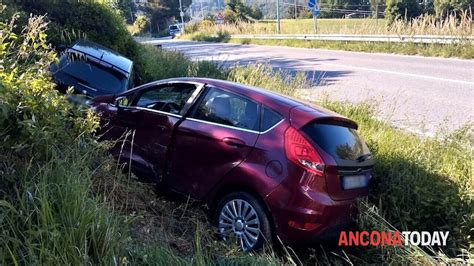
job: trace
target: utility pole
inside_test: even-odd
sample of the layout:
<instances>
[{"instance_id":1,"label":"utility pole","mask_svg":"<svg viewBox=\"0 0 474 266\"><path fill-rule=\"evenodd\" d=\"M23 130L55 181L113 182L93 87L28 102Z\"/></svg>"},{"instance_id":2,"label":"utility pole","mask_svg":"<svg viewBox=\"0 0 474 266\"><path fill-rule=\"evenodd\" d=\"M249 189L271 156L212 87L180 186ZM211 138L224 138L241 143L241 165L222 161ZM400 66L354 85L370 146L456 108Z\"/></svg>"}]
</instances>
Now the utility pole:
<instances>
[{"instance_id":1,"label":"utility pole","mask_svg":"<svg viewBox=\"0 0 474 266\"><path fill-rule=\"evenodd\" d=\"M280 4L280 0L277 0L277 7L276 11L277 21L277 34L280 34L280 10L279 8Z\"/></svg>"},{"instance_id":2,"label":"utility pole","mask_svg":"<svg viewBox=\"0 0 474 266\"><path fill-rule=\"evenodd\" d=\"M184 13L182 7L182 2L183 1L179 0L179 5L180 13L181 21L183 29L183 33L185 28L184 17Z\"/></svg>"},{"instance_id":3,"label":"utility pole","mask_svg":"<svg viewBox=\"0 0 474 266\"><path fill-rule=\"evenodd\" d=\"M199 0L200 4L200 7L201 19L203 19L203 7L202 0Z\"/></svg>"},{"instance_id":4,"label":"utility pole","mask_svg":"<svg viewBox=\"0 0 474 266\"><path fill-rule=\"evenodd\" d=\"M375 8L376 24L378 27L378 0L375 0L376 7Z\"/></svg>"},{"instance_id":5,"label":"utility pole","mask_svg":"<svg viewBox=\"0 0 474 266\"><path fill-rule=\"evenodd\" d=\"M294 0L294 15L296 21L297 18L297 0Z\"/></svg>"},{"instance_id":6,"label":"utility pole","mask_svg":"<svg viewBox=\"0 0 474 266\"><path fill-rule=\"evenodd\" d=\"M317 17L313 12L313 19L314 31L316 35L318 31L317 30Z\"/></svg>"}]
</instances>

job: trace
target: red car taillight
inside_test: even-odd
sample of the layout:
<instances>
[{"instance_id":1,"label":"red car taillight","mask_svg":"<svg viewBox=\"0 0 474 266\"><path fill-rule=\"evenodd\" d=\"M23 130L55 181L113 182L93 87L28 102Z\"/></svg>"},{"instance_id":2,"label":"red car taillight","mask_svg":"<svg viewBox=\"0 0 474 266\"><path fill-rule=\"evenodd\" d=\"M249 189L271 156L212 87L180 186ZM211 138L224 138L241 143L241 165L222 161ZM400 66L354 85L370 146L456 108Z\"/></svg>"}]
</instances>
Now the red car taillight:
<instances>
[{"instance_id":1,"label":"red car taillight","mask_svg":"<svg viewBox=\"0 0 474 266\"><path fill-rule=\"evenodd\" d=\"M324 172L324 163L322 159L316 150L306 138L296 129L290 126L285 132L285 150L287 158L295 163L316 174L316 175L323 176Z\"/></svg>"}]
</instances>

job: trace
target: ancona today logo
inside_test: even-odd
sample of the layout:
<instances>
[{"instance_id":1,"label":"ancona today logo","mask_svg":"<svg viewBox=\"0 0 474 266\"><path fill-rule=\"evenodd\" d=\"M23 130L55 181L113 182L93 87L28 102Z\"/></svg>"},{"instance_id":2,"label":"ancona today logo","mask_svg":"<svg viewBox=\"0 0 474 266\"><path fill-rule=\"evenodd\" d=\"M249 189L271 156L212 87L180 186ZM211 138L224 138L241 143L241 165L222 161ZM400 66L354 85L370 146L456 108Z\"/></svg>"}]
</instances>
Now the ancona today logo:
<instances>
[{"instance_id":1,"label":"ancona today logo","mask_svg":"<svg viewBox=\"0 0 474 266\"><path fill-rule=\"evenodd\" d=\"M406 245L423 246L446 246L447 239L450 231L436 231L432 232L422 231L421 232L417 231L389 231L385 232L373 231L370 232L366 231L348 231L343 231L340 233L338 245L341 246L398 246Z\"/></svg>"}]
</instances>

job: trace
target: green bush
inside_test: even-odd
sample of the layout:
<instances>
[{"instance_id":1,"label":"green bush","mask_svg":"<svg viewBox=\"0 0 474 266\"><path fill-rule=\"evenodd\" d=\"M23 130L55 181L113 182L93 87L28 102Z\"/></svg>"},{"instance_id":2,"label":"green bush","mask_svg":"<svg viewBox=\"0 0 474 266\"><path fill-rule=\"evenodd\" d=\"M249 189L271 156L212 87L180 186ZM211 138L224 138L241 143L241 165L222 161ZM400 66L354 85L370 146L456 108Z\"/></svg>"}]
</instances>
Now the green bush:
<instances>
[{"instance_id":1,"label":"green bush","mask_svg":"<svg viewBox=\"0 0 474 266\"><path fill-rule=\"evenodd\" d=\"M97 163L99 157L106 158L102 148L97 146L92 134L97 125L97 121L90 111L81 110L68 103L65 96L60 94L55 90L48 71L49 65L56 59L56 54L46 42L45 25L41 17L30 17L20 36L13 33L14 21L0 22L0 114L0 230L2 234L0 241L0 264L10 265L27 264L86 264L93 263L110 264L118 259L122 251L123 233L123 220L114 214L103 204L91 194L92 176L103 170Z\"/></svg>"},{"instance_id":2,"label":"green bush","mask_svg":"<svg viewBox=\"0 0 474 266\"><path fill-rule=\"evenodd\" d=\"M47 155L48 148L57 141L66 142L83 131L92 132L97 124L93 119L82 119L79 115L79 111L69 105L65 98L56 91L49 75L49 64L56 59L56 54L46 42L46 36L44 32L46 26L41 17L32 17L23 30L20 37L13 32L14 24L1 23L2 33L0 37L2 44L0 52L0 61L2 65L0 77L1 85L0 126L4 144L19 152L30 155L35 154ZM51 117L51 113L56 114Z\"/></svg>"},{"instance_id":3,"label":"green bush","mask_svg":"<svg viewBox=\"0 0 474 266\"><path fill-rule=\"evenodd\" d=\"M385 15L386 19L389 24L398 19L403 19L410 20L421 15L421 8L417 0L387 0L386 4Z\"/></svg>"},{"instance_id":4,"label":"green bush","mask_svg":"<svg viewBox=\"0 0 474 266\"><path fill-rule=\"evenodd\" d=\"M37 1L25 1L21 7L27 12L39 15L46 15L50 22L47 33L49 42L56 46L60 44L69 44L79 38L84 37L90 40L101 44L126 55L129 49L128 45L133 41L125 26L123 19L118 12L113 11L108 5L98 3L91 1L60 1L41 0Z\"/></svg>"},{"instance_id":5,"label":"green bush","mask_svg":"<svg viewBox=\"0 0 474 266\"><path fill-rule=\"evenodd\" d=\"M189 76L217 78L225 78L226 74L212 62L203 61L193 62L182 54L163 50L151 45L139 45L137 49L138 52L135 58L135 64L137 71L138 79L143 83L149 82L161 79L176 77L185 77Z\"/></svg>"},{"instance_id":6,"label":"green bush","mask_svg":"<svg viewBox=\"0 0 474 266\"><path fill-rule=\"evenodd\" d=\"M273 254L230 256L211 245L212 241L202 242L200 232L196 236L193 253L189 257L176 255L167 242L146 243L141 234L134 239L141 243L136 246L130 244L123 219L117 212L112 212L94 186L92 178L99 173L106 174L114 171L105 168L105 156L90 135L97 125L93 116L71 106L53 88L46 68L56 56L46 44L45 25L36 18L31 18L23 36L15 35L8 23L1 24L0 67L0 181L2 185L0 207L0 230L4 236L0 241L0 264L107 264L128 262L122 256L132 256L131 260L138 263L156 262L169 263L209 263L245 263L254 260L271 264L285 263ZM389 222L401 230L451 230L450 246L444 250L450 255L458 254L473 241L469 236L474 225L472 203L472 142L464 130L440 139L425 139L394 129L384 122L376 120L370 106L344 104L322 101L322 105L349 117L359 123L361 133L367 141L377 160L375 171L376 186L372 188L370 206L379 206L381 216L373 216L371 224L361 224L368 230ZM298 89L308 89L304 75L291 76L287 73L278 73L266 66L239 66L225 71L210 62L193 62L181 54L164 51L152 46L143 46L133 42L127 50L132 54L141 82L177 76L204 76L226 79L295 96ZM403 257L389 256L395 249L364 250L350 254L350 261L362 263L379 263L387 259L394 263L419 261L414 253L402 253ZM114 196L120 201L129 204L128 197ZM112 184L109 193L117 194L116 184ZM149 204L145 208L155 210L156 205ZM170 214L164 211L158 220ZM126 188L136 189L127 183ZM142 221L151 219L149 214ZM373 213L367 211L365 218ZM114 181L120 179L112 175Z\"/></svg>"},{"instance_id":7,"label":"green bush","mask_svg":"<svg viewBox=\"0 0 474 266\"><path fill-rule=\"evenodd\" d=\"M223 42L225 43L229 41L231 36L230 35L228 32L219 30L216 35L210 35L203 33L199 33L195 35L193 35L191 39L195 41L215 42Z\"/></svg>"},{"instance_id":8,"label":"green bush","mask_svg":"<svg viewBox=\"0 0 474 266\"><path fill-rule=\"evenodd\" d=\"M45 14L49 23L47 31L48 38L48 42L55 46L62 44L70 44L78 39L85 38L103 45L120 53L134 61L136 75L134 79L136 86L144 82L139 78L143 69L139 50L140 44L136 43L127 30L123 19L119 14L110 8L110 6L92 1L79 2L73 1L61 1L57 2L48 0L41 0L39 1L26 1L20 6L25 12L43 16Z\"/></svg>"},{"instance_id":9,"label":"green bush","mask_svg":"<svg viewBox=\"0 0 474 266\"><path fill-rule=\"evenodd\" d=\"M460 16L464 13L466 15L472 16L472 13L469 13L470 8L472 8L473 4L472 0L434 0L434 7L437 17L444 18L445 18L450 15L455 15Z\"/></svg>"},{"instance_id":10,"label":"green bush","mask_svg":"<svg viewBox=\"0 0 474 266\"><path fill-rule=\"evenodd\" d=\"M289 96L296 96L297 90L308 87L306 77L304 74L300 73L293 77L289 72L280 71L276 72L269 66L262 64L257 65L239 66L232 68L229 72L227 79L236 82L245 84L251 86L264 88L269 90Z\"/></svg>"}]
</instances>

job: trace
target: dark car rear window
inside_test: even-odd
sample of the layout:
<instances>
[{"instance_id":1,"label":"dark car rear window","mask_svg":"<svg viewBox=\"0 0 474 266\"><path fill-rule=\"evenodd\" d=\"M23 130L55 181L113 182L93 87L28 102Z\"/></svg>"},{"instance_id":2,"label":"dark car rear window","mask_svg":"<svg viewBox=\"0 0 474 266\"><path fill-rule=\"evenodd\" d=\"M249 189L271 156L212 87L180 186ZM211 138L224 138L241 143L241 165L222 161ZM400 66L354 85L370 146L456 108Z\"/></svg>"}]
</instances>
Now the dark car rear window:
<instances>
[{"instance_id":1,"label":"dark car rear window","mask_svg":"<svg viewBox=\"0 0 474 266\"><path fill-rule=\"evenodd\" d=\"M88 60L69 60L64 57L61 60L61 67L60 71L62 71L75 78L86 85L102 91L113 93L125 91L127 88L127 78L118 72L110 68L96 64Z\"/></svg>"},{"instance_id":2,"label":"dark car rear window","mask_svg":"<svg viewBox=\"0 0 474 266\"><path fill-rule=\"evenodd\" d=\"M361 156L369 154L369 150L363 140L358 135L355 129L333 124L310 123L302 128L302 131L325 151L331 155L338 162L341 160L357 160L361 158Z\"/></svg>"}]
</instances>

